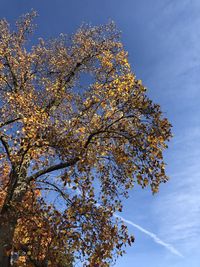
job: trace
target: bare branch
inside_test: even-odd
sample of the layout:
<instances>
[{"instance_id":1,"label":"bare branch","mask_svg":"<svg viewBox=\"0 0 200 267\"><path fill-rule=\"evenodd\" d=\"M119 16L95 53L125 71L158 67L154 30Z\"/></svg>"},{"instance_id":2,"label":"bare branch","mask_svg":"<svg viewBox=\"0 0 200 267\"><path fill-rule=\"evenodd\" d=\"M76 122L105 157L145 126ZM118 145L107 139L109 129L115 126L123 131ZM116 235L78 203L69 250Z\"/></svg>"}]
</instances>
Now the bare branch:
<instances>
[{"instance_id":1,"label":"bare branch","mask_svg":"<svg viewBox=\"0 0 200 267\"><path fill-rule=\"evenodd\" d=\"M3 122L0 124L0 128L1 128L15 122L20 120L23 118L21 117L17 117L17 118L9 120L5 122Z\"/></svg>"},{"instance_id":2,"label":"bare branch","mask_svg":"<svg viewBox=\"0 0 200 267\"><path fill-rule=\"evenodd\" d=\"M5 55L6 62L7 63L3 64L9 68L13 83L14 87L14 91L17 92L18 88L16 87L18 87L18 83L17 78L14 72L10 63L7 55Z\"/></svg>"},{"instance_id":3,"label":"bare branch","mask_svg":"<svg viewBox=\"0 0 200 267\"><path fill-rule=\"evenodd\" d=\"M1 134L0 139L2 144L6 152L8 158L11 163L12 163L10 151L9 145L8 145L7 141L6 141L4 136L2 135Z\"/></svg>"},{"instance_id":4,"label":"bare branch","mask_svg":"<svg viewBox=\"0 0 200 267\"><path fill-rule=\"evenodd\" d=\"M41 170L37 172L31 176L30 176L27 178L28 182L35 180L39 177L46 174L54 171L59 170L75 165L80 159L79 157L75 157L75 158L67 162L60 163L46 168Z\"/></svg>"},{"instance_id":5,"label":"bare branch","mask_svg":"<svg viewBox=\"0 0 200 267\"><path fill-rule=\"evenodd\" d=\"M42 183L43 183L52 187L53 187L54 191L58 192L62 196L64 200L67 200L65 201L69 204L72 204L71 200L68 198L67 197L65 193L57 186L55 184L51 183L48 181L43 181L41 180L37 182Z\"/></svg>"}]
</instances>

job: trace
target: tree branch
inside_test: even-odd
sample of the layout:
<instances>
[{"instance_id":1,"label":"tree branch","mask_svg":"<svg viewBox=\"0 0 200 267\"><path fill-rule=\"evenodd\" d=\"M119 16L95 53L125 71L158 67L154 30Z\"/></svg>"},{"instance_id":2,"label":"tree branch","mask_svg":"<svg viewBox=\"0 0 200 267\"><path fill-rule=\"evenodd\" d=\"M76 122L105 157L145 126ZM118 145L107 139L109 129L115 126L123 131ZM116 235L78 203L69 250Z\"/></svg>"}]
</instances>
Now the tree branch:
<instances>
[{"instance_id":1,"label":"tree branch","mask_svg":"<svg viewBox=\"0 0 200 267\"><path fill-rule=\"evenodd\" d=\"M14 92L17 92L18 88L17 89L18 85L17 79L15 74L16 73L14 73L10 63L7 55L5 55L6 63L4 65L8 67L10 71L14 87Z\"/></svg>"},{"instance_id":2,"label":"tree branch","mask_svg":"<svg viewBox=\"0 0 200 267\"><path fill-rule=\"evenodd\" d=\"M5 139L3 135L1 135L0 138L2 144L6 152L8 158L11 163L12 163L10 152L10 149L8 144Z\"/></svg>"},{"instance_id":3,"label":"tree branch","mask_svg":"<svg viewBox=\"0 0 200 267\"><path fill-rule=\"evenodd\" d=\"M79 157L75 157L75 158L67 162L60 163L55 165L51 166L39 171L32 175L27 178L28 182L35 180L39 177L43 175L54 171L59 170L75 165L80 159Z\"/></svg>"},{"instance_id":4,"label":"tree branch","mask_svg":"<svg viewBox=\"0 0 200 267\"><path fill-rule=\"evenodd\" d=\"M23 118L21 117L17 117L17 118L9 120L5 122L3 122L0 124L0 128L1 128L12 123L17 121Z\"/></svg>"},{"instance_id":5,"label":"tree branch","mask_svg":"<svg viewBox=\"0 0 200 267\"><path fill-rule=\"evenodd\" d=\"M67 199L66 193L63 192L62 189L61 189L57 186L55 184L51 183L48 181L43 181L41 180L37 182L42 183L43 183L50 186L54 188L54 191L58 192L62 196L64 200L67 200L65 201L69 204L72 204L71 200L68 198Z\"/></svg>"},{"instance_id":6,"label":"tree branch","mask_svg":"<svg viewBox=\"0 0 200 267\"><path fill-rule=\"evenodd\" d=\"M64 80L64 85L62 86L66 86L66 84L70 82L73 77L74 77L76 72L83 63L84 61L82 62L78 62L75 66L73 70L71 70L71 71L66 78L65 82ZM57 98L53 98L45 108L45 111L48 112L52 107L56 106L56 102Z\"/></svg>"}]
</instances>

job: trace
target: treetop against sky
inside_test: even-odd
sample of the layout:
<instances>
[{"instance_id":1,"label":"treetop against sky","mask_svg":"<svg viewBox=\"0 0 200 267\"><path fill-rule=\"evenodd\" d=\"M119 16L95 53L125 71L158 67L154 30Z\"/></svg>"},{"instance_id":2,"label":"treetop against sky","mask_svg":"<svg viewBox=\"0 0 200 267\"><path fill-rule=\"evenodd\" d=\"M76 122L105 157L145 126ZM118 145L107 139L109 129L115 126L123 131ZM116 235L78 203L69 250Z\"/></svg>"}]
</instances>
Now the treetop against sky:
<instances>
[{"instance_id":1,"label":"treetop against sky","mask_svg":"<svg viewBox=\"0 0 200 267\"><path fill-rule=\"evenodd\" d=\"M165 117L168 117L173 126L173 139L169 144L169 148L164 154L167 165L167 173L170 178L169 182L160 185L159 192L152 197L149 186L142 190L135 183L134 190L129 190L129 198L122 201L123 207L122 213L115 214L124 218L130 234L134 235L136 241L132 247L126 247L127 254L117 260L116 267L133 266L133 262L138 266L146 266L161 267L166 266L183 267L188 266L199 267L199 224L200 220L198 208L199 198L199 140L199 66L199 11L200 5L198 0L164 1L128 0L124 1L114 0L105 1L77 0L70 2L62 0L54 1L50 0L36 1L22 1L1 0L0 18L5 18L10 23L12 31L17 18L33 9L37 11L39 15L36 19L37 26L26 47L29 53L32 45L38 45L38 37L47 40L58 37L60 33L67 33L70 37L85 22L91 25L105 25L109 21L114 20L121 33L120 41L123 40L123 47L128 53L128 61L137 76L134 80L142 79L144 87L149 88L145 94L156 103L160 103ZM74 90L77 94L94 81L87 75L80 75L81 86L75 86ZM56 193L51 190L46 194L42 195L47 203L49 199L55 199ZM56 201L57 208L64 210L65 206L64 201ZM67 194L73 195L81 193L76 189L67 189ZM42 191L38 185L34 190L38 200ZM93 183L96 190L101 188L97 178ZM54 177L58 175L56 171L51 173L51 178L54 183ZM56 185L61 186L62 180L56 181ZM42 212L40 217L37 221L42 220ZM77 186L72 183L69 187ZM63 171L58 171L63 175Z\"/></svg>"},{"instance_id":2,"label":"treetop against sky","mask_svg":"<svg viewBox=\"0 0 200 267\"><path fill-rule=\"evenodd\" d=\"M130 244L134 239L128 235L127 228L119 217L113 216L114 212L122 210L121 196L128 197L128 191L136 182L143 188L149 185L153 193L157 193L160 183L167 181L162 153L171 136L171 125L163 116L159 105L153 103L146 95L146 90L141 81L137 80L129 65L127 55L120 40L119 33L113 23L95 27L84 25L80 27L74 35L68 38L64 35L49 41L39 40L38 44L29 49L25 46L34 28L33 19L37 14L33 11L18 19L14 32L10 27L6 20L1 20L0 26L1 94L1 184L0 261L3 266L10 266L10 254L17 254L16 265L44 266L47 262L49 266L65 265L78 258L87 262L89 266L109 266L115 254L122 255L124 243ZM82 86L80 76L91 76L91 82L86 88ZM61 212L55 201L61 201L65 207ZM79 190L80 194L69 194L69 185L72 190ZM54 197L45 198L46 193L54 191ZM95 191L95 181L99 181L100 191Z\"/></svg>"}]
</instances>

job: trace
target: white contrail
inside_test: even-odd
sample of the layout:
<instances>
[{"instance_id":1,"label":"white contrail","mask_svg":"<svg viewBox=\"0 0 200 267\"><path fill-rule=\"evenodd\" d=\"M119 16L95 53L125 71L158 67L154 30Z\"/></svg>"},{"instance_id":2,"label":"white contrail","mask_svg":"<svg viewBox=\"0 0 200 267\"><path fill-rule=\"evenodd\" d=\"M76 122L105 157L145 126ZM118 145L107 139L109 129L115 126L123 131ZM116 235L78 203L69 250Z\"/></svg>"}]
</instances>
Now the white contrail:
<instances>
[{"instance_id":1,"label":"white contrail","mask_svg":"<svg viewBox=\"0 0 200 267\"><path fill-rule=\"evenodd\" d=\"M115 217L120 219L126 223L130 225L131 225L136 228L140 231L151 237L156 243L160 245L165 247L167 249L172 253L180 257L185 257L182 254L171 245L167 243L166 243L160 239L157 235L145 229L139 225L136 224L131 221L124 218L116 214L114 214Z\"/></svg>"},{"instance_id":2,"label":"white contrail","mask_svg":"<svg viewBox=\"0 0 200 267\"><path fill-rule=\"evenodd\" d=\"M120 219L124 222L134 227L145 234L152 238L156 243L164 247L172 253L180 257L184 257L180 252L171 245L167 243L166 243L160 239L157 235L145 229L139 225L129 220L128 220L121 216L117 214L113 214L114 216L115 217ZM77 195L82 195L81 191L78 187L76 190ZM98 203L95 203L95 206L102 206ZM73 186L68 185L68 188L70 188Z\"/></svg>"}]
</instances>

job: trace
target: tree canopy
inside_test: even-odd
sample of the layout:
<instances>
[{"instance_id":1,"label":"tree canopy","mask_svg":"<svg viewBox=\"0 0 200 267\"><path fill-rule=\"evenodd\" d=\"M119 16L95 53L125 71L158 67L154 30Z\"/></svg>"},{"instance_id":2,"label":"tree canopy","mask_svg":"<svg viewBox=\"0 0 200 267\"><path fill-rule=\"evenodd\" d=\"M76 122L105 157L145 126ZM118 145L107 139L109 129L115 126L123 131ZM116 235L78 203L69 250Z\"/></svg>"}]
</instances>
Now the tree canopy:
<instances>
[{"instance_id":1,"label":"tree canopy","mask_svg":"<svg viewBox=\"0 0 200 267\"><path fill-rule=\"evenodd\" d=\"M112 22L106 25L95 27L83 25L71 36L61 34L58 38L49 40L39 39L38 44L31 46L30 37L34 29L33 19L37 14L33 12L23 16L18 20L13 30L5 19L0 21L0 265L5 267L10 266L72 266L77 259L84 261L86 266L109 266L116 256L123 254L125 245L133 242L134 238L128 235L127 228L114 214L122 210L122 198L128 196L128 192L137 182L142 188L149 186L154 194L158 191L160 183L167 181L163 152L171 136L171 125L161 112L159 105L153 103L146 94L146 89L131 70L127 54L120 40L120 33Z\"/></svg>"}]
</instances>

